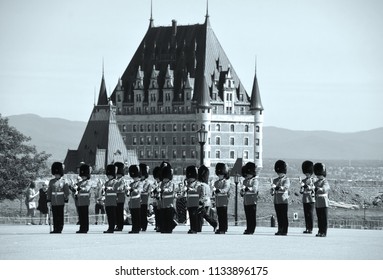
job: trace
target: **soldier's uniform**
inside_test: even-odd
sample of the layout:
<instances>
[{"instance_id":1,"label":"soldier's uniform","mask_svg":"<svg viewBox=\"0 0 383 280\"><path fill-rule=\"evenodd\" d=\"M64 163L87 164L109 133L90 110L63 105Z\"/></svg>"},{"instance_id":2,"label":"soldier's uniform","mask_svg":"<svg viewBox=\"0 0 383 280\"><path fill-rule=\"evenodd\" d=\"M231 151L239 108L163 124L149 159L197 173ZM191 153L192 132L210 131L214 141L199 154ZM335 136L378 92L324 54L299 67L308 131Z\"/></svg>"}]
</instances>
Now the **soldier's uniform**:
<instances>
[{"instance_id":1,"label":"soldier's uniform","mask_svg":"<svg viewBox=\"0 0 383 280\"><path fill-rule=\"evenodd\" d=\"M175 185L172 181L173 177L173 170L169 163L164 163L161 169L161 177L162 181L160 187L161 193L160 197L161 217L162 221L161 226L161 233L172 233L175 226L175 223L173 219L174 215L174 202L175 194L174 196Z\"/></svg>"},{"instance_id":2,"label":"soldier's uniform","mask_svg":"<svg viewBox=\"0 0 383 280\"><path fill-rule=\"evenodd\" d=\"M131 165L129 168L129 174L133 181L129 185L127 193L129 197L129 209L131 214L132 224L132 229L128 233L139 233L141 226L141 198L142 186L143 184L141 180L140 181L141 175L140 170L138 165Z\"/></svg>"},{"instance_id":3,"label":"soldier's uniform","mask_svg":"<svg viewBox=\"0 0 383 280\"><path fill-rule=\"evenodd\" d=\"M256 165L252 162L248 162L242 169L242 176L245 178L243 182L243 186L239 194L243 197L245 215L246 217L246 223L247 227L243 234L253 234L255 230L256 226L256 219L257 205L258 191L259 185L258 180L256 176Z\"/></svg>"},{"instance_id":4,"label":"soldier's uniform","mask_svg":"<svg viewBox=\"0 0 383 280\"><path fill-rule=\"evenodd\" d=\"M153 177L155 181L154 181L152 189L150 195L152 199L153 209L155 217L155 228L156 232L160 232L161 219L160 208L160 185L161 181L160 180L160 167L158 166L153 169Z\"/></svg>"},{"instance_id":5,"label":"soldier's uniform","mask_svg":"<svg viewBox=\"0 0 383 280\"><path fill-rule=\"evenodd\" d=\"M213 194L214 193L217 212L218 220L218 228L215 233L218 234L225 234L228 229L228 221L227 210L229 198L229 194L231 186L229 179L229 171L227 165L223 163L217 163L215 168L215 172L219 179L214 182Z\"/></svg>"},{"instance_id":6,"label":"soldier's uniform","mask_svg":"<svg viewBox=\"0 0 383 280\"><path fill-rule=\"evenodd\" d=\"M139 166L141 174L142 189L141 194L141 229L142 231L146 231L148 223L147 215L148 213L149 195L151 192L152 186L152 182L148 179L149 175L149 166L146 165L141 163Z\"/></svg>"},{"instance_id":7,"label":"soldier's uniform","mask_svg":"<svg viewBox=\"0 0 383 280\"><path fill-rule=\"evenodd\" d=\"M115 177L116 177L116 167L112 164L106 166L106 174L108 178L108 179L104 184L103 189L103 193L105 197L105 209L107 217L108 223L108 229L103 233L113 233L115 228L116 217L117 197L117 189Z\"/></svg>"},{"instance_id":8,"label":"soldier's uniform","mask_svg":"<svg viewBox=\"0 0 383 280\"><path fill-rule=\"evenodd\" d=\"M124 208L126 193L126 182L124 178L125 173L124 169L125 167L123 163L121 162L116 162L114 165L117 167L116 176L117 200L116 215L116 226L115 231L122 231L124 226Z\"/></svg>"},{"instance_id":9,"label":"soldier's uniform","mask_svg":"<svg viewBox=\"0 0 383 280\"><path fill-rule=\"evenodd\" d=\"M313 215L315 199L314 184L314 180L312 176L313 174L313 162L309 161L304 161L302 164L302 171L306 176L300 183L301 185L300 192L302 195L302 200L304 213L306 230L302 232L306 234L311 234L313 229Z\"/></svg>"},{"instance_id":10,"label":"soldier's uniform","mask_svg":"<svg viewBox=\"0 0 383 280\"><path fill-rule=\"evenodd\" d=\"M201 188L199 188L200 183L197 181L198 177L198 170L196 166L188 166L186 169L186 181L185 192L187 209L189 214L190 227L189 234L197 233L200 229L200 219L197 211L200 205L200 200L202 197L201 192Z\"/></svg>"},{"instance_id":11,"label":"soldier's uniform","mask_svg":"<svg viewBox=\"0 0 383 280\"><path fill-rule=\"evenodd\" d=\"M84 164L80 166L79 175L82 179L81 181L77 183L75 188L77 192L75 198L77 201L77 207L78 211L80 228L76 233L87 233L89 229L89 215L90 195L90 191L92 187L89 180L91 175L91 170L89 165Z\"/></svg>"},{"instance_id":12,"label":"soldier's uniform","mask_svg":"<svg viewBox=\"0 0 383 280\"><path fill-rule=\"evenodd\" d=\"M318 179L314 184L315 188L315 206L317 215L318 223L318 228L319 228L318 232L317 237L326 237L327 233L328 223L328 212L329 202L328 193L330 189L329 183L326 179L326 168L324 164L320 163L314 163L314 173Z\"/></svg>"},{"instance_id":13,"label":"soldier's uniform","mask_svg":"<svg viewBox=\"0 0 383 280\"><path fill-rule=\"evenodd\" d=\"M283 160L279 160L274 164L274 169L278 176L277 178L273 179L271 189L270 191L272 196L274 196L274 205L277 217L278 225L278 231L274 235L287 235L288 229L288 204L289 194L290 180L286 176L287 169L287 165Z\"/></svg>"},{"instance_id":14,"label":"soldier's uniform","mask_svg":"<svg viewBox=\"0 0 383 280\"><path fill-rule=\"evenodd\" d=\"M198 180L200 184L199 186L201 194L201 200L203 208L202 209L201 214L200 227L198 231L200 232L202 229L203 219L204 219L213 227L213 231L215 231L217 227L218 224L216 220L210 215L209 216L209 211L212 206L211 197L212 192L210 187L208 183L209 175L209 169L204 165L203 165L199 167L198 172Z\"/></svg>"},{"instance_id":15,"label":"soldier's uniform","mask_svg":"<svg viewBox=\"0 0 383 280\"><path fill-rule=\"evenodd\" d=\"M69 189L69 185L63 177L64 173L63 168L63 164L60 162L54 162L51 167L51 174L56 177L49 181L47 192L47 201L50 206L52 210L53 220L53 231L50 233L61 233L63 229L64 225L64 206L68 201L70 193Z\"/></svg>"}]
</instances>

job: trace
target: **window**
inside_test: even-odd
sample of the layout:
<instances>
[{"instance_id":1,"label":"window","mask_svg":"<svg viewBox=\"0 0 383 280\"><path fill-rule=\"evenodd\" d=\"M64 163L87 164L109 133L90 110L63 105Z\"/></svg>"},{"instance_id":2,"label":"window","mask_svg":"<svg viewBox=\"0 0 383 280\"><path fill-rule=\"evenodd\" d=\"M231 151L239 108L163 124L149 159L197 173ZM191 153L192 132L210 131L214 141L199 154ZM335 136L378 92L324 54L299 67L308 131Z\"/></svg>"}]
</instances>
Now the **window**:
<instances>
[{"instance_id":1,"label":"window","mask_svg":"<svg viewBox=\"0 0 383 280\"><path fill-rule=\"evenodd\" d=\"M122 131L125 132L126 130L126 125L123 125L122 127Z\"/></svg>"},{"instance_id":2,"label":"window","mask_svg":"<svg viewBox=\"0 0 383 280\"><path fill-rule=\"evenodd\" d=\"M147 158L150 158L151 156L151 151L149 149L147 152Z\"/></svg>"},{"instance_id":3,"label":"window","mask_svg":"<svg viewBox=\"0 0 383 280\"><path fill-rule=\"evenodd\" d=\"M159 153L156 149L154 152L154 157L157 159L159 157Z\"/></svg>"},{"instance_id":4,"label":"window","mask_svg":"<svg viewBox=\"0 0 383 280\"><path fill-rule=\"evenodd\" d=\"M137 143L137 137L133 137L133 145L136 145Z\"/></svg>"},{"instance_id":5,"label":"window","mask_svg":"<svg viewBox=\"0 0 383 280\"><path fill-rule=\"evenodd\" d=\"M216 129L214 130L218 131L221 131L221 127L220 124L216 124Z\"/></svg>"},{"instance_id":6,"label":"window","mask_svg":"<svg viewBox=\"0 0 383 280\"><path fill-rule=\"evenodd\" d=\"M234 141L235 141L234 137L230 137L230 145L234 145Z\"/></svg>"},{"instance_id":7,"label":"window","mask_svg":"<svg viewBox=\"0 0 383 280\"><path fill-rule=\"evenodd\" d=\"M150 132L151 131L151 127L150 123L147 127L147 131Z\"/></svg>"},{"instance_id":8,"label":"window","mask_svg":"<svg viewBox=\"0 0 383 280\"><path fill-rule=\"evenodd\" d=\"M182 145L186 145L186 137L182 137Z\"/></svg>"},{"instance_id":9,"label":"window","mask_svg":"<svg viewBox=\"0 0 383 280\"><path fill-rule=\"evenodd\" d=\"M216 145L220 145L220 141L221 143L220 138L220 137L216 137Z\"/></svg>"},{"instance_id":10,"label":"window","mask_svg":"<svg viewBox=\"0 0 383 280\"><path fill-rule=\"evenodd\" d=\"M157 124L155 124L155 131L158 132L159 130L159 125Z\"/></svg>"},{"instance_id":11,"label":"window","mask_svg":"<svg viewBox=\"0 0 383 280\"><path fill-rule=\"evenodd\" d=\"M177 158L177 154L176 150L173 150L173 158L176 159Z\"/></svg>"},{"instance_id":12,"label":"window","mask_svg":"<svg viewBox=\"0 0 383 280\"><path fill-rule=\"evenodd\" d=\"M256 126L256 132L260 132L260 127L258 126Z\"/></svg>"},{"instance_id":13,"label":"window","mask_svg":"<svg viewBox=\"0 0 383 280\"><path fill-rule=\"evenodd\" d=\"M256 152L255 157L256 155L256 159L259 159L260 158L259 153L260 152Z\"/></svg>"},{"instance_id":14,"label":"window","mask_svg":"<svg viewBox=\"0 0 383 280\"><path fill-rule=\"evenodd\" d=\"M165 150L161 150L161 156L163 159L166 158L166 151Z\"/></svg>"},{"instance_id":15,"label":"window","mask_svg":"<svg viewBox=\"0 0 383 280\"><path fill-rule=\"evenodd\" d=\"M255 141L256 146L259 146L260 142L259 138L258 140L257 138Z\"/></svg>"},{"instance_id":16,"label":"window","mask_svg":"<svg viewBox=\"0 0 383 280\"><path fill-rule=\"evenodd\" d=\"M235 129L233 124L231 125L230 126L230 131L233 132L234 132Z\"/></svg>"},{"instance_id":17,"label":"window","mask_svg":"<svg viewBox=\"0 0 383 280\"><path fill-rule=\"evenodd\" d=\"M166 143L166 138L164 137L162 137L162 145L165 145Z\"/></svg>"},{"instance_id":18,"label":"window","mask_svg":"<svg viewBox=\"0 0 383 280\"><path fill-rule=\"evenodd\" d=\"M249 145L249 138L245 137L244 140L244 145L247 146Z\"/></svg>"},{"instance_id":19,"label":"window","mask_svg":"<svg viewBox=\"0 0 383 280\"><path fill-rule=\"evenodd\" d=\"M177 131L177 124L173 124L173 131Z\"/></svg>"},{"instance_id":20,"label":"window","mask_svg":"<svg viewBox=\"0 0 383 280\"><path fill-rule=\"evenodd\" d=\"M197 151L193 150L191 152L191 158L196 158L196 152Z\"/></svg>"},{"instance_id":21,"label":"window","mask_svg":"<svg viewBox=\"0 0 383 280\"><path fill-rule=\"evenodd\" d=\"M248 151L244 151L243 156L244 159L248 159L249 158L249 154Z\"/></svg>"},{"instance_id":22,"label":"window","mask_svg":"<svg viewBox=\"0 0 383 280\"><path fill-rule=\"evenodd\" d=\"M245 132L249 132L249 126L247 125L245 125Z\"/></svg>"},{"instance_id":23,"label":"window","mask_svg":"<svg viewBox=\"0 0 383 280\"><path fill-rule=\"evenodd\" d=\"M196 125L194 124L192 124L192 131L195 131L196 129Z\"/></svg>"},{"instance_id":24,"label":"window","mask_svg":"<svg viewBox=\"0 0 383 280\"><path fill-rule=\"evenodd\" d=\"M230 151L230 158L233 159L235 158L235 152L234 151Z\"/></svg>"},{"instance_id":25,"label":"window","mask_svg":"<svg viewBox=\"0 0 383 280\"><path fill-rule=\"evenodd\" d=\"M142 137L140 137L140 145L144 145L144 138Z\"/></svg>"},{"instance_id":26,"label":"window","mask_svg":"<svg viewBox=\"0 0 383 280\"><path fill-rule=\"evenodd\" d=\"M182 131L186 131L186 124L183 124L182 129Z\"/></svg>"},{"instance_id":27,"label":"window","mask_svg":"<svg viewBox=\"0 0 383 280\"><path fill-rule=\"evenodd\" d=\"M166 125L164 123L162 126L162 131L165 132L166 130Z\"/></svg>"},{"instance_id":28,"label":"window","mask_svg":"<svg viewBox=\"0 0 383 280\"><path fill-rule=\"evenodd\" d=\"M155 140L155 145L158 145L159 141L159 139L156 135Z\"/></svg>"},{"instance_id":29,"label":"window","mask_svg":"<svg viewBox=\"0 0 383 280\"><path fill-rule=\"evenodd\" d=\"M137 125L133 125L133 132L137 132Z\"/></svg>"},{"instance_id":30,"label":"window","mask_svg":"<svg viewBox=\"0 0 383 280\"><path fill-rule=\"evenodd\" d=\"M144 125L140 125L140 131L143 132L144 132Z\"/></svg>"},{"instance_id":31,"label":"window","mask_svg":"<svg viewBox=\"0 0 383 280\"><path fill-rule=\"evenodd\" d=\"M144 156L144 151L142 150L139 151L140 158L143 158Z\"/></svg>"},{"instance_id":32,"label":"window","mask_svg":"<svg viewBox=\"0 0 383 280\"><path fill-rule=\"evenodd\" d=\"M177 137L173 137L173 145L177 145Z\"/></svg>"},{"instance_id":33,"label":"window","mask_svg":"<svg viewBox=\"0 0 383 280\"><path fill-rule=\"evenodd\" d=\"M195 139L196 139L193 135L191 138L191 143L192 145L196 144Z\"/></svg>"},{"instance_id":34,"label":"window","mask_svg":"<svg viewBox=\"0 0 383 280\"><path fill-rule=\"evenodd\" d=\"M186 152L184 149L182 152L182 158L185 159L186 157Z\"/></svg>"},{"instance_id":35,"label":"window","mask_svg":"<svg viewBox=\"0 0 383 280\"><path fill-rule=\"evenodd\" d=\"M147 137L147 145L151 145L151 137Z\"/></svg>"},{"instance_id":36,"label":"window","mask_svg":"<svg viewBox=\"0 0 383 280\"><path fill-rule=\"evenodd\" d=\"M217 150L216 153L216 158L219 159L220 159L221 154L219 150Z\"/></svg>"}]
</instances>

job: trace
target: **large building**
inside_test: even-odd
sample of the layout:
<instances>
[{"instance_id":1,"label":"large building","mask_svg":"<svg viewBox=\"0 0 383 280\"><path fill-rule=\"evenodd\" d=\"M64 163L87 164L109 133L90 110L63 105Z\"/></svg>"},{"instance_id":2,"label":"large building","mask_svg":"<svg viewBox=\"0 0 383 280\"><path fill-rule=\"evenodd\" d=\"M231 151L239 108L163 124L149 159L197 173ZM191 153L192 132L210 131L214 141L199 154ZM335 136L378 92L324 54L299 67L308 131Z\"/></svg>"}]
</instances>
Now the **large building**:
<instances>
[{"instance_id":1,"label":"large building","mask_svg":"<svg viewBox=\"0 0 383 280\"><path fill-rule=\"evenodd\" d=\"M171 161L175 174L183 174L187 165L199 165L201 156L197 133L201 128L207 131L207 141L204 147L204 164L213 168L217 162L224 162L232 167L238 158L242 158L243 162L252 161L262 168L263 110L256 73L254 73L254 83L250 96L246 91L211 27L208 13L206 13L204 24L184 25L180 27L174 19L170 26L155 26L151 15L148 29L126 69L117 84L110 98L116 107L116 120L127 149L136 151L139 161L147 164L153 168L163 161Z\"/></svg>"}]
</instances>

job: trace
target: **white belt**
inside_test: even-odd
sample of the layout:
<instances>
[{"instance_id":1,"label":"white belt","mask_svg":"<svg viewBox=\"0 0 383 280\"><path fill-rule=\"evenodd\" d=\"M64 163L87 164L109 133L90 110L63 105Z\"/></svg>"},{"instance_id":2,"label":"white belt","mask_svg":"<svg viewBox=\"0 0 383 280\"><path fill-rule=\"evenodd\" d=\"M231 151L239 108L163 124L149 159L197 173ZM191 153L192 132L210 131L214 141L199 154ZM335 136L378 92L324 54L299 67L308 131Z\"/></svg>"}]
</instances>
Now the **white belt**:
<instances>
[{"instance_id":1,"label":"white belt","mask_svg":"<svg viewBox=\"0 0 383 280\"><path fill-rule=\"evenodd\" d=\"M65 193L63 192L54 192L51 194L58 195L62 195Z\"/></svg>"},{"instance_id":2,"label":"white belt","mask_svg":"<svg viewBox=\"0 0 383 280\"><path fill-rule=\"evenodd\" d=\"M140 194L139 194L135 196L131 196L131 199L136 199L140 198Z\"/></svg>"},{"instance_id":3,"label":"white belt","mask_svg":"<svg viewBox=\"0 0 383 280\"><path fill-rule=\"evenodd\" d=\"M106 193L106 196L116 196L118 194L114 193Z\"/></svg>"},{"instance_id":4,"label":"white belt","mask_svg":"<svg viewBox=\"0 0 383 280\"><path fill-rule=\"evenodd\" d=\"M168 198L173 198L173 195L163 195L162 197L163 199Z\"/></svg>"},{"instance_id":5,"label":"white belt","mask_svg":"<svg viewBox=\"0 0 383 280\"><path fill-rule=\"evenodd\" d=\"M80 196L89 196L89 193L79 193Z\"/></svg>"},{"instance_id":6,"label":"white belt","mask_svg":"<svg viewBox=\"0 0 383 280\"><path fill-rule=\"evenodd\" d=\"M328 194L326 193L324 194L319 194L316 196L321 197L327 197Z\"/></svg>"}]
</instances>

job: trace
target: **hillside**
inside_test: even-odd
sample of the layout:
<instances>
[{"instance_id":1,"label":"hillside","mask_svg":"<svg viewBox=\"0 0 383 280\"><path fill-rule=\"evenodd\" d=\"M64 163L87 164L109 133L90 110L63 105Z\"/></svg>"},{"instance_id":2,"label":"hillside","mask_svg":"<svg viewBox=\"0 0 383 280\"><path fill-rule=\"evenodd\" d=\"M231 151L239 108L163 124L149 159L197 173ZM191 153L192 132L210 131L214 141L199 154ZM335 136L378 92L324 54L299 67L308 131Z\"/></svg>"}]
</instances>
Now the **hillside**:
<instances>
[{"instance_id":1,"label":"hillside","mask_svg":"<svg viewBox=\"0 0 383 280\"><path fill-rule=\"evenodd\" d=\"M264 158L302 159L331 160L383 160L383 128L376 129L352 133L341 133L325 131L296 131L274 127L264 127ZM86 126L86 122L72 121L56 118L43 118L37 115L29 114L22 115L8 116L9 124L13 126L27 136L32 137L31 144L35 145L39 151L45 151L52 154L52 160L64 160L68 149L77 149Z\"/></svg>"}]
</instances>

